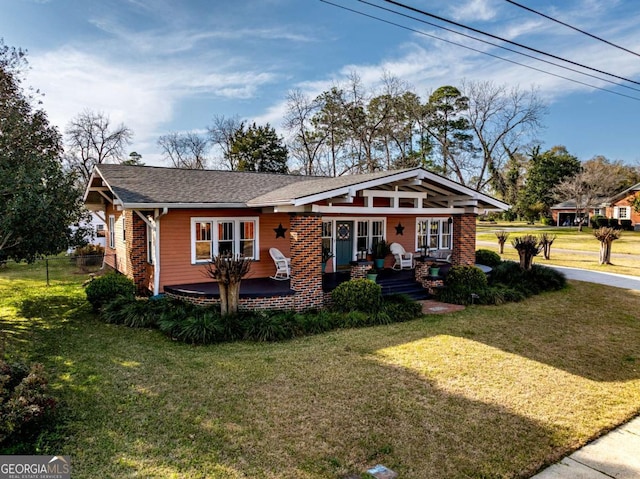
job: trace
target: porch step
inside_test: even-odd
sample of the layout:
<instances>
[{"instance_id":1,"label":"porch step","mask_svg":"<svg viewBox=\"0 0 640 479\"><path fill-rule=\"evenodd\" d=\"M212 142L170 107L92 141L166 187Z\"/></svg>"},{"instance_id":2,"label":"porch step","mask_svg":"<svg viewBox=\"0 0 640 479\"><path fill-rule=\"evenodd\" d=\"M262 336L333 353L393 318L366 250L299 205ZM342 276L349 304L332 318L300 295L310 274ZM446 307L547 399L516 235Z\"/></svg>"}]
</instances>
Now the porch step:
<instances>
[{"instance_id":1,"label":"porch step","mask_svg":"<svg viewBox=\"0 0 640 479\"><path fill-rule=\"evenodd\" d=\"M379 273L376 283L381 286L383 295L398 294L404 294L415 300L421 300L430 298L428 292L415 279L413 270L393 271L395 270L387 269Z\"/></svg>"}]
</instances>

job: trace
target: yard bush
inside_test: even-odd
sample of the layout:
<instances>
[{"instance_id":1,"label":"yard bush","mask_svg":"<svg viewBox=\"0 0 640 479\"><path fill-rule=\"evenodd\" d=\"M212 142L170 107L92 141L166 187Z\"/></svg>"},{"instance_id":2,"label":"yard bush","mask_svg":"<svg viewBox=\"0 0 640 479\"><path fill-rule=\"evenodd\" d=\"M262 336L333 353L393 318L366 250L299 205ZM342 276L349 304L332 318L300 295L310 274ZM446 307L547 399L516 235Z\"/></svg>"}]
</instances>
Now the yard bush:
<instances>
[{"instance_id":1,"label":"yard bush","mask_svg":"<svg viewBox=\"0 0 640 479\"><path fill-rule=\"evenodd\" d=\"M628 231L632 231L633 229L632 220L628 220L624 219L622 220L620 220L620 225L623 230Z\"/></svg>"},{"instance_id":2,"label":"yard bush","mask_svg":"<svg viewBox=\"0 0 640 479\"><path fill-rule=\"evenodd\" d=\"M462 265L464 266L455 266L450 269L445 281L447 288L455 288L464 287L472 289L481 289L487 286L488 283L486 275L478 268L474 266Z\"/></svg>"},{"instance_id":3,"label":"yard bush","mask_svg":"<svg viewBox=\"0 0 640 479\"><path fill-rule=\"evenodd\" d=\"M117 297L120 296L131 298L135 298L135 285L131 279L123 275L116 273L109 273L102 276L95 278L87 284L85 290L87 299L96 311Z\"/></svg>"},{"instance_id":4,"label":"yard bush","mask_svg":"<svg viewBox=\"0 0 640 479\"><path fill-rule=\"evenodd\" d=\"M598 216L600 217L596 217L596 221L595 225L592 226L594 229L604 227L608 227L609 225L609 220L607 217L603 216Z\"/></svg>"},{"instance_id":5,"label":"yard bush","mask_svg":"<svg viewBox=\"0 0 640 479\"><path fill-rule=\"evenodd\" d=\"M380 310L382 295L382 291L380 286L372 281L364 279L355 279L344 282L332 291L333 308L337 311L343 312L358 311L369 313L374 313Z\"/></svg>"},{"instance_id":6,"label":"yard bush","mask_svg":"<svg viewBox=\"0 0 640 479\"><path fill-rule=\"evenodd\" d=\"M245 332L245 339L249 340L262 342L283 340L292 338L295 334L296 328L295 313L291 312L267 311L253 311L242 320Z\"/></svg>"},{"instance_id":7,"label":"yard bush","mask_svg":"<svg viewBox=\"0 0 640 479\"><path fill-rule=\"evenodd\" d=\"M617 218L609 218L607 226L613 228L617 229L620 227L619 222Z\"/></svg>"},{"instance_id":8,"label":"yard bush","mask_svg":"<svg viewBox=\"0 0 640 479\"><path fill-rule=\"evenodd\" d=\"M476 263L488 266L494 268L499 265L502 261L500 255L490 250L484 249L480 249L476 251L475 260Z\"/></svg>"},{"instance_id":9,"label":"yard bush","mask_svg":"<svg viewBox=\"0 0 640 479\"><path fill-rule=\"evenodd\" d=\"M118 296L113 300L104 305L101 312L101 316L106 323L121 324L130 327L153 327L157 325L158 319L165 307L165 300L161 300L123 296Z\"/></svg>"},{"instance_id":10,"label":"yard bush","mask_svg":"<svg viewBox=\"0 0 640 479\"><path fill-rule=\"evenodd\" d=\"M50 414L55 409L56 400L48 394L48 384L42 364L35 363L29 366L21 362L11 363L0 359L0 444L4 444L10 439L12 443L22 440L31 438L37 434Z\"/></svg>"},{"instance_id":11,"label":"yard bush","mask_svg":"<svg viewBox=\"0 0 640 479\"><path fill-rule=\"evenodd\" d=\"M382 310L389 317L391 322L401 322L410 320L422 316L422 305L419 303L413 300L408 296L403 294L394 294L383 297Z\"/></svg>"},{"instance_id":12,"label":"yard bush","mask_svg":"<svg viewBox=\"0 0 640 479\"><path fill-rule=\"evenodd\" d=\"M560 290L566 286L566 277L561 273L551 268L540 265L533 265L531 270L524 270L520 268L519 264L511 261L505 261L492 272L492 283L498 285L503 285L509 288L520 291L527 296L534 295L546 291Z\"/></svg>"}]
</instances>

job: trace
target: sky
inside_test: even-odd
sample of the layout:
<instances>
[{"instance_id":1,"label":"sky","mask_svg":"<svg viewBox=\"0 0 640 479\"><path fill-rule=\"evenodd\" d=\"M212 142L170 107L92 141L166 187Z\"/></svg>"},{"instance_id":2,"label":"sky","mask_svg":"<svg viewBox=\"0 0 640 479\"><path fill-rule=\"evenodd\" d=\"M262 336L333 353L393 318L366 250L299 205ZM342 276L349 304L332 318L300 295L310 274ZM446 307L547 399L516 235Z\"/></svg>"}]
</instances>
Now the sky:
<instances>
[{"instance_id":1,"label":"sky","mask_svg":"<svg viewBox=\"0 0 640 479\"><path fill-rule=\"evenodd\" d=\"M536 88L549 107L538 138L544 149L561 144L583 161L597 155L640 166L640 85L586 70L600 79L583 76L377 9L358 0L333 0L329 1L423 32L410 31L315 0L0 0L0 35L8 45L27 49L30 67L25 83L44 92L43 105L51 122L63 132L71 119L86 109L106 113L113 123L125 123L135 134L128 151L137 151L145 164L164 165L158 146L158 136L175 131L204 131L214 116L238 117L263 124L268 122L280 130L288 91L298 89L313 97L357 73L365 86L375 90L385 72L399 78L426 100L430 91L444 85L459 86L462 80L483 81L524 89ZM640 58L501 0L401 0L408 5L508 39L610 73L640 82ZM636 0L518 0L522 4L631 50L640 53L640 3ZM615 92L602 91L423 35L424 33ZM383 0L367 0L387 8L395 8Z\"/></svg>"}]
</instances>

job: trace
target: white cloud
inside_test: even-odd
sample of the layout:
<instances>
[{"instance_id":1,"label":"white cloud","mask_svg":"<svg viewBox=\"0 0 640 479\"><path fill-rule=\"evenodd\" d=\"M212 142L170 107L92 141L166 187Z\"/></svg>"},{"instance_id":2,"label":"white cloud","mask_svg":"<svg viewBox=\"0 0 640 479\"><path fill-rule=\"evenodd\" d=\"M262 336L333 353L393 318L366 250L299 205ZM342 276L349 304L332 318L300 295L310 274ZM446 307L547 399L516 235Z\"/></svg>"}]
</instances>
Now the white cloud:
<instances>
[{"instance_id":1,"label":"white cloud","mask_svg":"<svg viewBox=\"0 0 640 479\"><path fill-rule=\"evenodd\" d=\"M71 119L85 109L104 112L108 115L113 123L124 123L133 130L135 135L131 149L142 153L156 150L155 144L158 134L165 131L179 102L194 95L205 94L212 97L245 99L254 96L259 87L274 80L274 74L248 71L227 72L215 70L216 66L179 64L172 62L129 65L109 62L101 58L74 48L64 48L30 58L29 84L46 93L43 102L51 122L63 132Z\"/></svg>"},{"instance_id":2,"label":"white cloud","mask_svg":"<svg viewBox=\"0 0 640 479\"><path fill-rule=\"evenodd\" d=\"M494 6L495 0L470 0L463 4L463 5L451 7L451 13L454 18L459 21L478 21L476 20L485 21L494 19L497 13L497 8Z\"/></svg>"}]
</instances>

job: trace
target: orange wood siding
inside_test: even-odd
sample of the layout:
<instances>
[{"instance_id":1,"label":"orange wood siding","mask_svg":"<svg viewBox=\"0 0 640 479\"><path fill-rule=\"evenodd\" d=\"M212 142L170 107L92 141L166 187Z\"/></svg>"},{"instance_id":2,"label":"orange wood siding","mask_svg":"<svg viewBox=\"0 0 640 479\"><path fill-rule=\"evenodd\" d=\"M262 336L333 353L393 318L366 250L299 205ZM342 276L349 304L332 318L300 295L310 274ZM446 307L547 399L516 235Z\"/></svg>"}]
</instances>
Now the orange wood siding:
<instances>
[{"instance_id":1,"label":"orange wood siding","mask_svg":"<svg viewBox=\"0 0 640 479\"><path fill-rule=\"evenodd\" d=\"M160 266L160 280L161 290L164 285L170 285L210 281L202 264L191 264L191 218L199 217L215 218L226 217L238 219L244 217L259 217L259 260L253 263L248 278L268 277L275 273L275 267L268 248L275 247L280 249L285 256L289 256L289 239L290 227L288 214L272 214L262 215L259 211L247 209L248 210L171 210L160 219L160 249L161 253ZM275 239L274 229L280 224L286 229L285 238Z\"/></svg>"}]
</instances>

